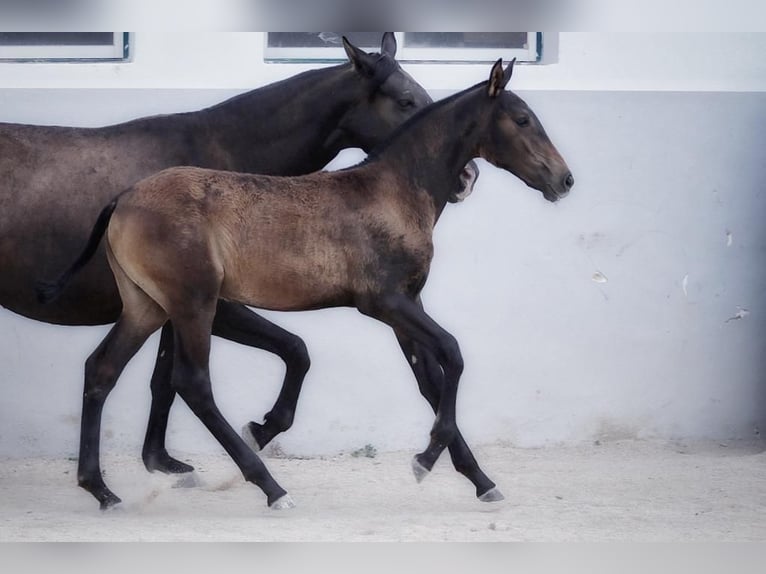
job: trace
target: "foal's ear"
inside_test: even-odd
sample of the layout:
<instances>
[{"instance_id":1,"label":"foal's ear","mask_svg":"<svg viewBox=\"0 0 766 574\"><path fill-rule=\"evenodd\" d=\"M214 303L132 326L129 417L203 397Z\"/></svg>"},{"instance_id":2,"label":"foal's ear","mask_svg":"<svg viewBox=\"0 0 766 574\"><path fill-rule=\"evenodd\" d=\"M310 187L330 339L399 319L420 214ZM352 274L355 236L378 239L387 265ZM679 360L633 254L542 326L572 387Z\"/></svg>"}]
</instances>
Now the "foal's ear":
<instances>
[{"instance_id":1,"label":"foal's ear","mask_svg":"<svg viewBox=\"0 0 766 574\"><path fill-rule=\"evenodd\" d=\"M388 55L394 59L397 49L397 42L395 36L393 32L385 32L382 38L381 45L381 54Z\"/></svg>"},{"instance_id":2,"label":"foal's ear","mask_svg":"<svg viewBox=\"0 0 766 574\"><path fill-rule=\"evenodd\" d=\"M354 66L355 69L366 77L370 77L374 76L376 58L373 56L351 44L349 40L344 35L342 38L343 46L350 61Z\"/></svg>"},{"instance_id":3,"label":"foal's ear","mask_svg":"<svg viewBox=\"0 0 766 574\"><path fill-rule=\"evenodd\" d=\"M491 71L490 75L488 91L488 95L493 98L498 96L504 90L511 78L516 59L514 58L509 64L505 70L503 70L501 57L494 65Z\"/></svg>"}]
</instances>

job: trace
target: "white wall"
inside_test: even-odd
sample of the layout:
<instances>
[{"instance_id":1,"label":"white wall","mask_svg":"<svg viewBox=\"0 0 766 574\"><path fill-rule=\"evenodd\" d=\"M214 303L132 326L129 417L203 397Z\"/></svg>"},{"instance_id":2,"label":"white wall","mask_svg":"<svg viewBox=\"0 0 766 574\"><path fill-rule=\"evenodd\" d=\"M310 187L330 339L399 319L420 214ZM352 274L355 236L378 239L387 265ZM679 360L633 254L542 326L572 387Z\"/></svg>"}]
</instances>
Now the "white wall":
<instances>
[{"instance_id":1,"label":"white wall","mask_svg":"<svg viewBox=\"0 0 766 574\"><path fill-rule=\"evenodd\" d=\"M763 35L715 34L592 34L561 34L557 64L520 67L512 85L536 111L578 179L571 196L553 207L510 175L485 164L475 194L463 204L449 207L436 231L436 257L424 297L429 312L460 340L467 364L459 395L459 421L470 442L505 440L524 445L623 437L751 437L766 424L766 383L763 371L766 230L763 226L766 107ZM193 109L297 71L303 67L258 64L260 35L198 35L163 46L160 34L137 34L134 65L0 67L0 121L99 125L157 112ZM424 447L432 418L388 329L348 309L267 316L304 337L314 358L294 428L279 441L289 453L329 453L373 444L380 449ZM45 326L0 310L0 454L76 453L83 362L108 329ZM220 405L236 427L264 413L276 397L282 373L281 363L266 354L217 341L212 358L214 384ZM156 345L154 338L131 364L106 405L105 448L139 449L148 410L148 381ZM488 67L409 66L409 70L439 97L484 78ZM170 447L187 451L218 448L180 401L171 418ZM252 56L252 62L225 55L235 45ZM607 278L606 284L592 281L597 271ZM358 158L351 152L338 165ZM704 51L704 63L690 58Z\"/></svg>"},{"instance_id":2,"label":"white wall","mask_svg":"<svg viewBox=\"0 0 766 574\"><path fill-rule=\"evenodd\" d=\"M766 34L669 32L651 33L548 33L546 59L552 59L557 64L518 66L513 82L519 90L649 90L674 91L763 91L766 87ZM69 64L0 64L0 86L16 88L116 88L247 89L283 78L317 66L312 64L263 64L264 34L257 32L222 33L197 31L191 32L166 31L133 33L133 55L131 63ZM449 65L416 64L407 68L423 84L433 90L458 90L486 78L486 65Z\"/></svg>"}]
</instances>

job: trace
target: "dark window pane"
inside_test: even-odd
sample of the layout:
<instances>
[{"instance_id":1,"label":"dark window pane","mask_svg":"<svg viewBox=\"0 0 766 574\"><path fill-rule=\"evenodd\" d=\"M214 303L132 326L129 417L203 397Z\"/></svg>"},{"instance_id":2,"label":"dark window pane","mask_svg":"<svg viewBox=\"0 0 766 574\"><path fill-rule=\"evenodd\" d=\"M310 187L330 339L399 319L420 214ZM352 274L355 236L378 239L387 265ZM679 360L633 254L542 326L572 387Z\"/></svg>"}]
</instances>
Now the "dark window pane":
<instances>
[{"instance_id":1,"label":"dark window pane","mask_svg":"<svg viewBox=\"0 0 766 574\"><path fill-rule=\"evenodd\" d=\"M404 36L405 45L409 47L418 47L423 48L427 47L460 48L526 48L527 32L406 32Z\"/></svg>"},{"instance_id":2,"label":"dark window pane","mask_svg":"<svg viewBox=\"0 0 766 574\"><path fill-rule=\"evenodd\" d=\"M114 33L70 32L66 33L32 32L23 32L19 33L11 32L0 32L0 45L11 46L45 46L49 45L78 46L96 46L113 45Z\"/></svg>"},{"instance_id":3,"label":"dark window pane","mask_svg":"<svg viewBox=\"0 0 766 574\"><path fill-rule=\"evenodd\" d=\"M345 35L354 45L364 48L379 48L382 36L381 32L268 32L268 47L338 47L342 46L342 36Z\"/></svg>"}]
</instances>

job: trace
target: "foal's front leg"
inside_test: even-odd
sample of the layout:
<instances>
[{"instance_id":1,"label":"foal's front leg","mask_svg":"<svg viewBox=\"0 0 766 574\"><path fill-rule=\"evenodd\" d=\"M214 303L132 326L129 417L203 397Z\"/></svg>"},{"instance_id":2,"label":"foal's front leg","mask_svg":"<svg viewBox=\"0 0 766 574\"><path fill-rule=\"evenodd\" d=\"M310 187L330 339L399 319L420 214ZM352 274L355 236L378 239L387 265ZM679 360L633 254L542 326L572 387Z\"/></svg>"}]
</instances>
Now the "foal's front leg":
<instances>
[{"instance_id":1,"label":"foal's front leg","mask_svg":"<svg viewBox=\"0 0 766 574\"><path fill-rule=\"evenodd\" d=\"M397 331L397 337L400 346L416 378L421 393L436 413L440 395L440 390L443 385L443 373L437 361L431 352L425 349L418 343ZM493 502L502 501L504 497L495 484L481 469L459 430L457 430L455 437L448 447L454 468L469 479L476 488L476 495L482 502ZM417 477L422 480L422 474Z\"/></svg>"},{"instance_id":2,"label":"foal's front leg","mask_svg":"<svg viewBox=\"0 0 766 574\"><path fill-rule=\"evenodd\" d=\"M436 419L432 428L430 441L426 450L415 457L413 467L417 476L430 471L443 450L452 443L458 433L455 417L458 382L463 370L463 361L456 339L429 317L418 303L410 297L402 294L390 294L374 300L367 301L358 309L363 313L371 316L389 325L398 333L421 344L432 353L437 360L443 373L443 383L436 407Z\"/></svg>"}]
</instances>

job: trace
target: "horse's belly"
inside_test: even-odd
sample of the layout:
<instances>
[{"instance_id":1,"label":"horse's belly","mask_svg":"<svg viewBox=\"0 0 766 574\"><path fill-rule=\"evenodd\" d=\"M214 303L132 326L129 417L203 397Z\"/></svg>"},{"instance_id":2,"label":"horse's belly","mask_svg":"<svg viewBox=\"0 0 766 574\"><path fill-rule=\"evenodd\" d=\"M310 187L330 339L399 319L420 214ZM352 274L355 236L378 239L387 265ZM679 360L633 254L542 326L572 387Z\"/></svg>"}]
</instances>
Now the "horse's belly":
<instances>
[{"instance_id":1,"label":"horse's belly","mask_svg":"<svg viewBox=\"0 0 766 574\"><path fill-rule=\"evenodd\" d=\"M221 296L227 299L235 300L258 308L287 311L292 310L304 310L349 304L351 291L345 270L334 264L322 264L315 261L304 260L295 262L272 261L253 266L248 266L247 273L233 273L226 269Z\"/></svg>"},{"instance_id":2,"label":"horse's belly","mask_svg":"<svg viewBox=\"0 0 766 574\"><path fill-rule=\"evenodd\" d=\"M0 274L0 306L25 317L42 322L64 325L98 325L112 323L118 319L121 309L121 302L115 284L108 267L102 266L85 269L72 280L58 300L48 304L39 303L35 287L38 282L55 280L63 269L58 269L54 272L44 273L32 269L13 266L3 268Z\"/></svg>"},{"instance_id":3,"label":"horse's belly","mask_svg":"<svg viewBox=\"0 0 766 574\"><path fill-rule=\"evenodd\" d=\"M121 304L116 287L102 250L89 263L71 282L58 300L49 304L43 304L38 301L35 288L38 282L55 280L71 263L82 248L87 238L86 229L79 236L74 229L61 230L51 223L32 217L21 219L12 226L7 222L0 227L0 306L28 318L45 322L66 325L95 325L113 322L119 317Z\"/></svg>"}]
</instances>

